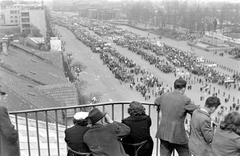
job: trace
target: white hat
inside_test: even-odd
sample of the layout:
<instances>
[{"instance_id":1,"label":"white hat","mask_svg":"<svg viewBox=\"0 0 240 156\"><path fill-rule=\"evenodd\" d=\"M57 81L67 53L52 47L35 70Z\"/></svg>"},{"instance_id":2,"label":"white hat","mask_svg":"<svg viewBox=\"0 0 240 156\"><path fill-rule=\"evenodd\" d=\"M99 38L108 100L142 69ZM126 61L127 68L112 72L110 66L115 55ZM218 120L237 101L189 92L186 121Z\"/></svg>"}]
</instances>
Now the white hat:
<instances>
[{"instance_id":1,"label":"white hat","mask_svg":"<svg viewBox=\"0 0 240 156\"><path fill-rule=\"evenodd\" d=\"M88 115L90 113L86 112L78 112L74 115L74 119L79 120L85 119Z\"/></svg>"}]
</instances>

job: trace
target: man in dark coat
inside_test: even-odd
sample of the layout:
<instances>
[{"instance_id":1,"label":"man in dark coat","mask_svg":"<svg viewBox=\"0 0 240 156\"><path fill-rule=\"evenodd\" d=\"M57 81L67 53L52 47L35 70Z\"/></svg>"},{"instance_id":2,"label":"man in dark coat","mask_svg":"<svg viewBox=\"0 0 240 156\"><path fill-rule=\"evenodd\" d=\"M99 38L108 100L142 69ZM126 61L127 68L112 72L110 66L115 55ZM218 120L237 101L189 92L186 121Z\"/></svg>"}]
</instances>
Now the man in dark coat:
<instances>
[{"instance_id":1,"label":"man in dark coat","mask_svg":"<svg viewBox=\"0 0 240 156\"><path fill-rule=\"evenodd\" d=\"M0 105L0 156L20 156L19 146L18 139L18 133L15 129L13 124L12 124L9 116L8 111L6 107ZM0 103L2 99L3 100L4 97L6 97L6 93L0 90Z\"/></svg>"},{"instance_id":2,"label":"man in dark coat","mask_svg":"<svg viewBox=\"0 0 240 156\"><path fill-rule=\"evenodd\" d=\"M88 112L77 112L74 116L73 120L74 126L71 127L66 129L65 132L65 140L67 144L72 150L80 152L90 152L90 151L87 145L84 143L83 138L84 134L89 130L89 127L87 127L87 122L86 117L88 116ZM68 152L68 156L69 156L71 152L69 150Z\"/></svg>"},{"instance_id":3,"label":"man in dark coat","mask_svg":"<svg viewBox=\"0 0 240 156\"><path fill-rule=\"evenodd\" d=\"M89 112L88 118L92 125L92 127L85 133L84 137L84 141L88 146L94 156L128 156L125 152L121 143L119 140L123 137L127 136L130 132L130 128L124 124L117 122L112 120L108 114L104 113L102 113L99 109L95 108Z\"/></svg>"},{"instance_id":4,"label":"man in dark coat","mask_svg":"<svg viewBox=\"0 0 240 156\"><path fill-rule=\"evenodd\" d=\"M156 134L156 138L159 138L161 142L160 148L160 152L161 156L168 156L172 153L175 148L179 155L180 156L189 156L190 154L188 146L188 140L184 124L184 121L186 117L187 112L188 113L192 114L193 111L198 108L196 105L192 104L190 98L184 95L186 88L186 84L188 83L184 80L180 78L181 79L177 79L174 83L174 91L172 92L168 92L163 94L155 100L155 103L159 108L161 110L162 116L160 123L160 125Z\"/></svg>"},{"instance_id":5,"label":"man in dark coat","mask_svg":"<svg viewBox=\"0 0 240 156\"><path fill-rule=\"evenodd\" d=\"M134 149L132 146L126 145L129 144L133 144L142 142L146 140L148 141L139 149L138 156L152 156L153 145L153 141L151 136L150 133L150 129L152 122L151 123L151 118L147 115L145 113L145 109L143 105L140 102L134 101L132 103L131 101L129 108L128 107L128 112L130 115L130 116L122 120L122 124L123 123L130 127L131 131L130 134L122 139L122 143L123 142L128 144L123 144L125 150L127 154L131 155L129 156L134 156Z\"/></svg>"}]
</instances>

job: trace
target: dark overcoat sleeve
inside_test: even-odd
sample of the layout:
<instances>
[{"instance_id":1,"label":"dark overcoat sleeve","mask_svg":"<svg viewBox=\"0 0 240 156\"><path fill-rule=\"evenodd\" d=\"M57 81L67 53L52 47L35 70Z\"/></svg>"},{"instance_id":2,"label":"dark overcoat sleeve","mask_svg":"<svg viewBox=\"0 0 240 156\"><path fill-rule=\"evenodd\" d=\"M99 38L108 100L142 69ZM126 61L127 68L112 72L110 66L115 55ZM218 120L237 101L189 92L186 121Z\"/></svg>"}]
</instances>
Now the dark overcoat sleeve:
<instances>
[{"instance_id":1,"label":"dark overcoat sleeve","mask_svg":"<svg viewBox=\"0 0 240 156\"><path fill-rule=\"evenodd\" d=\"M185 111L186 109L187 113L192 114L194 110L195 110L199 108L200 107L192 103L190 98L186 98L185 107Z\"/></svg>"},{"instance_id":2,"label":"dark overcoat sleeve","mask_svg":"<svg viewBox=\"0 0 240 156\"><path fill-rule=\"evenodd\" d=\"M116 125L113 127L115 127L115 131L117 134L117 136L121 138L126 136L129 135L130 131L130 127L129 127L126 125L125 124L114 121L112 124Z\"/></svg>"},{"instance_id":3,"label":"dark overcoat sleeve","mask_svg":"<svg viewBox=\"0 0 240 156\"><path fill-rule=\"evenodd\" d=\"M18 139L18 132L14 129L14 125L11 123L8 112L6 107L0 106L0 128L3 134L9 142L15 143Z\"/></svg>"}]
</instances>

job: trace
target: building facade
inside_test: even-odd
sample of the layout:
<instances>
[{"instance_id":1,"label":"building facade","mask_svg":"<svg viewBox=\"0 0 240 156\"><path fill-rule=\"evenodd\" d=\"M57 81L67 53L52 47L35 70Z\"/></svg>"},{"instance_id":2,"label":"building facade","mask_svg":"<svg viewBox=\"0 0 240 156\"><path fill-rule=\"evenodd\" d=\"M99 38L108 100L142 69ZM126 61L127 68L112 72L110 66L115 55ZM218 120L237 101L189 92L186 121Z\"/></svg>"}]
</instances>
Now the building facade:
<instances>
[{"instance_id":1,"label":"building facade","mask_svg":"<svg viewBox=\"0 0 240 156\"><path fill-rule=\"evenodd\" d=\"M44 36L42 37L46 37L47 28L46 25L45 10L41 9L37 10L33 9L29 10L22 9L21 11L20 9L20 28L21 32L26 31L31 31L32 27L32 26L37 27L40 31L40 33Z\"/></svg>"},{"instance_id":2,"label":"building facade","mask_svg":"<svg viewBox=\"0 0 240 156\"><path fill-rule=\"evenodd\" d=\"M2 14L3 20L5 25L19 25L20 19L20 13L19 15L21 7L20 5L10 5L12 6L7 6L4 8L2 8Z\"/></svg>"},{"instance_id":3,"label":"building facade","mask_svg":"<svg viewBox=\"0 0 240 156\"><path fill-rule=\"evenodd\" d=\"M42 37L46 37L47 28L46 25L45 11L43 7L43 2L42 4L38 3L23 3L25 4L17 3L18 4L14 3L16 4L6 5L0 8L2 13L1 15L3 23L2 21L1 25L2 27L7 26L17 26L20 28L20 32L27 31L31 32L33 26L39 29L41 34L44 36Z\"/></svg>"},{"instance_id":4,"label":"building facade","mask_svg":"<svg viewBox=\"0 0 240 156\"><path fill-rule=\"evenodd\" d=\"M119 19L121 18L121 7L115 5L103 4L105 5L101 4L89 5L78 4L78 15L81 17L86 17L92 19L104 20Z\"/></svg>"}]
</instances>

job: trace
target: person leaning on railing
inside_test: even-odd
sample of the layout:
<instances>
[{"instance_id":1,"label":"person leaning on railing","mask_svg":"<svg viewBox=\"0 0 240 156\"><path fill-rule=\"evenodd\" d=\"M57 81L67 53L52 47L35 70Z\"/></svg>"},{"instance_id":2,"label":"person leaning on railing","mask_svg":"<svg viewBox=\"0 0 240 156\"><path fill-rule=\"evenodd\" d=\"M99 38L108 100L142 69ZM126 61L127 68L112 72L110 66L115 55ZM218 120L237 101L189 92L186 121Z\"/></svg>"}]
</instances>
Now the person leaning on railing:
<instances>
[{"instance_id":1,"label":"person leaning on railing","mask_svg":"<svg viewBox=\"0 0 240 156\"><path fill-rule=\"evenodd\" d=\"M217 129L213 138L212 147L212 155L215 156L240 156L240 113L238 112L232 112L228 114L227 114L223 121L221 122L219 127Z\"/></svg>"},{"instance_id":2,"label":"person leaning on railing","mask_svg":"<svg viewBox=\"0 0 240 156\"><path fill-rule=\"evenodd\" d=\"M159 127L156 134L156 138L159 138L161 142L160 145L160 155L163 156L168 156L172 154L175 148L179 155L180 156L189 156L190 152L188 146L188 139L185 128L184 123L187 113L192 114L193 111L199 107L195 105L191 102L191 99L184 95L186 88L187 82L181 78L174 81L174 91L172 92L167 92L161 95L160 97L156 98L154 102L157 107L158 111L161 111L162 115L162 116Z\"/></svg>"},{"instance_id":3,"label":"person leaning on railing","mask_svg":"<svg viewBox=\"0 0 240 156\"><path fill-rule=\"evenodd\" d=\"M91 128L85 133L84 137L84 141L88 146L91 151L93 156L128 156L125 152L123 147L120 141L119 140L126 136L130 133L130 128L126 125L125 124L114 121L113 121L109 115L105 113L103 113L97 108L93 108L89 113L88 117L90 124L92 124Z\"/></svg>"},{"instance_id":4,"label":"person leaning on railing","mask_svg":"<svg viewBox=\"0 0 240 156\"><path fill-rule=\"evenodd\" d=\"M78 112L74 115L73 120L73 124L75 125L71 127L66 129L65 132L65 141L70 148L75 151L80 152L90 152L90 151L87 145L84 143L83 138L84 134L91 128L87 127L88 123L86 119L87 115L88 117L88 112ZM72 154L72 153L69 149L68 154L68 156L71 156Z\"/></svg>"},{"instance_id":5,"label":"person leaning on railing","mask_svg":"<svg viewBox=\"0 0 240 156\"><path fill-rule=\"evenodd\" d=\"M152 156L153 145L153 141L151 136L150 133L150 128L152 123L151 120L150 116L146 115L144 106L139 102L135 101L134 101L130 103L128 110L128 112L130 116L122 120L122 124L123 123L130 127L131 131L130 134L122 139L122 142L128 144L123 144L125 150L127 154L131 155L129 156L134 156L134 149L131 145L130 147L129 144L134 144L142 142L146 140L148 141L140 148L138 152L138 156Z\"/></svg>"},{"instance_id":6,"label":"person leaning on railing","mask_svg":"<svg viewBox=\"0 0 240 156\"><path fill-rule=\"evenodd\" d=\"M0 156L20 156L18 140L18 134L17 129L16 131L13 124L12 124L10 119L9 116L7 108L4 106L0 105ZM0 90L0 102L6 97L6 93Z\"/></svg>"}]
</instances>

